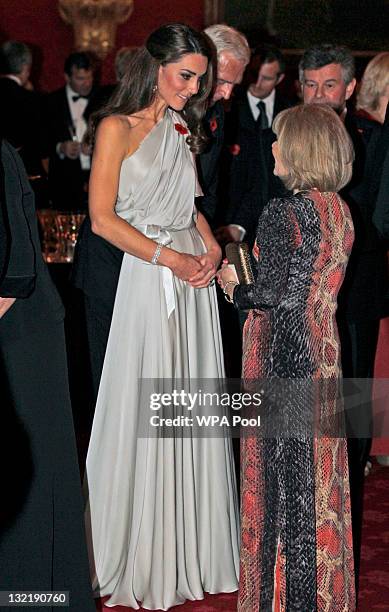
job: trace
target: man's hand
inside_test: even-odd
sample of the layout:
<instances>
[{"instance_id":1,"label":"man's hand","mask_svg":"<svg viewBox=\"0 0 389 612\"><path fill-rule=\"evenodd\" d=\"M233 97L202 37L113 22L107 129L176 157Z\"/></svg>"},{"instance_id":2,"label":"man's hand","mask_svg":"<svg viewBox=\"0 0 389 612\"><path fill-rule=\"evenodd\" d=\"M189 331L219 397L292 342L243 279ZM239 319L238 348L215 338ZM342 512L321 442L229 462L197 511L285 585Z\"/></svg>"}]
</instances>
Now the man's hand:
<instances>
[{"instance_id":1,"label":"man's hand","mask_svg":"<svg viewBox=\"0 0 389 612\"><path fill-rule=\"evenodd\" d=\"M0 297L0 320L15 302L17 298L6 298Z\"/></svg>"},{"instance_id":2,"label":"man's hand","mask_svg":"<svg viewBox=\"0 0 389 612\"><path fill-rule=\"evenodd\" d=\"M61 143L59 149L60 147L60 152L67 157L71 159L77 159L79 156L81 150L81 146L79 142L70 140Z\"/></svg>"},{"instance_id":3,"label":"man's hand","mask_svg":"<svg viewBox=\"0 0 389 612\"><path fill-rule=\"evenodd\" d=\"M222 226L216 229L214 233L216 239L221 246L225 246L228 242L240 242L242 239L242 231L239 227L232 225L228 225L226 226Z\"/></svg>"}]
</instances>

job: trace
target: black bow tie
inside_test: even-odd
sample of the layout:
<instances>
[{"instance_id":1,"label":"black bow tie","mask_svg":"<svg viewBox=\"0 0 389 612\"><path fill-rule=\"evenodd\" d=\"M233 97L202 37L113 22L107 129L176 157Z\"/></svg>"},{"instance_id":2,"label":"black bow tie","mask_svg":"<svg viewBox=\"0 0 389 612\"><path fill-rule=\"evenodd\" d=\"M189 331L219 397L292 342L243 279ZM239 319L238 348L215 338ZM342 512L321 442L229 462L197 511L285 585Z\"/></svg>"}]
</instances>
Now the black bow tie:
<instances>
[{"instance_id":1,"label":"black bow tie","mask_svg":"<svg viewBox=\"0 0 389 612\"><path fill-rule=\"evenodd\" d=\"M80 99L84 99L88 100L89 99L89 95L73 95L72 98L73 102L77 102Z\"/></svg>"}]
</instances>

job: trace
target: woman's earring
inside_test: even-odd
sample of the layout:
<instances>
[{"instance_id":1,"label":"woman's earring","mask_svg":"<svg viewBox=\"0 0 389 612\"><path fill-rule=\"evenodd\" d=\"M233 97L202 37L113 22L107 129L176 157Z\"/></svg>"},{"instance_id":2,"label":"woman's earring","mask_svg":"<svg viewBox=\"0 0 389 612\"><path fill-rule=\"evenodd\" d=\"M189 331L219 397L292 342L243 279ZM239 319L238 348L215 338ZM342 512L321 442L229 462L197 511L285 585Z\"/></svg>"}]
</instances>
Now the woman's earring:
<instances>
[{"instance_id":1,"label":"woman's earring","mask_svg":"<svg viewBox=\"0 0 389 612\"><path fill-rule=\"evenodd\" d=\"M158 88L157 89L157 85L154 85L153 90L152 88L153 93L156 93Z\"/></svg>"}]
</instances>

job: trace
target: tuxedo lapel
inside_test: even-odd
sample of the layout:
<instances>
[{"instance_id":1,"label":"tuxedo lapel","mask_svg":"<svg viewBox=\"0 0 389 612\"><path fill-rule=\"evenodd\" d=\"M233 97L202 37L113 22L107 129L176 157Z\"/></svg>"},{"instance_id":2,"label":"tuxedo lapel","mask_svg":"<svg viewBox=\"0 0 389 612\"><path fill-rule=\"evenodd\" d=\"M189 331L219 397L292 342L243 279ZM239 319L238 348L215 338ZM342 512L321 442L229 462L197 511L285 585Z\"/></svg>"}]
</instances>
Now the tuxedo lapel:
<instances>
[{"instance_id":1,"label":"tuxedo lapel","mask_svg":"<svg viewBox=\"0 0 389 612\"><path fill-rule=\"evenodd\" d=\"M68 135L68 139L71 140L72 138L71 129L70 129L73 124L73 122L68 101L66 92L66 88L61 89L60 107L59 111L63 122L64 130Z\"/></svg>"},{"instance_id":2,"label":"tuxedo lapel","mask_svg":"<svg viewBox=\"0 0 389 612\"><path fill-rule=\"evenodd\" d=\"M277 115L280 112L285 108L285 105L283 104L281 99L277 91L276 89L275 99L274 101L273 120Z\"/></svg>"},{"instance_id":3,"label":"tuxedo lapel","mask_svg":"<svg viewBox=\"0 0 389 612\"><path fill-rule=\"evenodd\" d=\"M238 111L240 118L240 124L243 129L246 129L251 132L257 132L258 128L257 123L254 118L248 101L247 94L245 94L240 100L238 104Z\"/></svg>"},{"instance_id":4,"label":"tuxedo lapel","mask_svg":"<svg viewBox=\"0 0 389 612\"><path fill-rule=\"evenodd\" d=\"M197 204L199 208L205 215L209 222L213 221L216 212L217 204L218 181L219 169L219 160L224 140L224 110L221 102L216 102L207 112L204 119L204 127L209 139L207 149L197 157L197 165L199 180L204 196L197 199Z\"/></svg>"},{"instance_id":5,"label":"tuxedo lapel","mask_svg":"<svg viewBox=\"0 0 389 612\"><path fill-rule=\"evenodd\" d=\"M4 171L3 164L0 162L0 285L1 287L1 282L6 272L9 256L9 249L10 245L8 216L7 211L5 197L5 190ZM0 139L0 147L3 145Z\"/></svg>"}]
</instances>

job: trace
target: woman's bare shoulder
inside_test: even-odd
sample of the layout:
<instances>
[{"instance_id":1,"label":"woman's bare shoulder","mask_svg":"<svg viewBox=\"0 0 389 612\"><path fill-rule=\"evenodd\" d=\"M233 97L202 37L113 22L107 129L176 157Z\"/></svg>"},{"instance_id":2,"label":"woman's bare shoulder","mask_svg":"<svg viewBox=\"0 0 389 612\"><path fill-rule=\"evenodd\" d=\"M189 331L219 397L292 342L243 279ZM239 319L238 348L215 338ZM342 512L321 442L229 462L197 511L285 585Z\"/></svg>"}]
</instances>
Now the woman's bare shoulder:
<instances>
[{"instance_id":1,"label":"woman's bare shoulder","mask_svg":"<svg viewBox=\"0 0 389 612\"><path fill-rule=\"evenodd\" d=\"M103 118L100 122L97 128L99 132L105 131L104 132L108 131L114 133L128 133L131 126L129 120L129 118L123 115L111 115Z\"/></svg>"},{"instance_id":2,"label":"woman's bare shoulder","mask_svg":"<svg viewBox=\"0 0 389 612\"><path fill-rule=\"evenodd\" d=\"M131 127L127 117L122 115L112 115L102 119L97 127L96 136L96 148L105 155L109 152L110 155L112 151L117 153L121 159L125 158L132 147L131 140L132 140Z\"/></svg>"}]
</instances>

